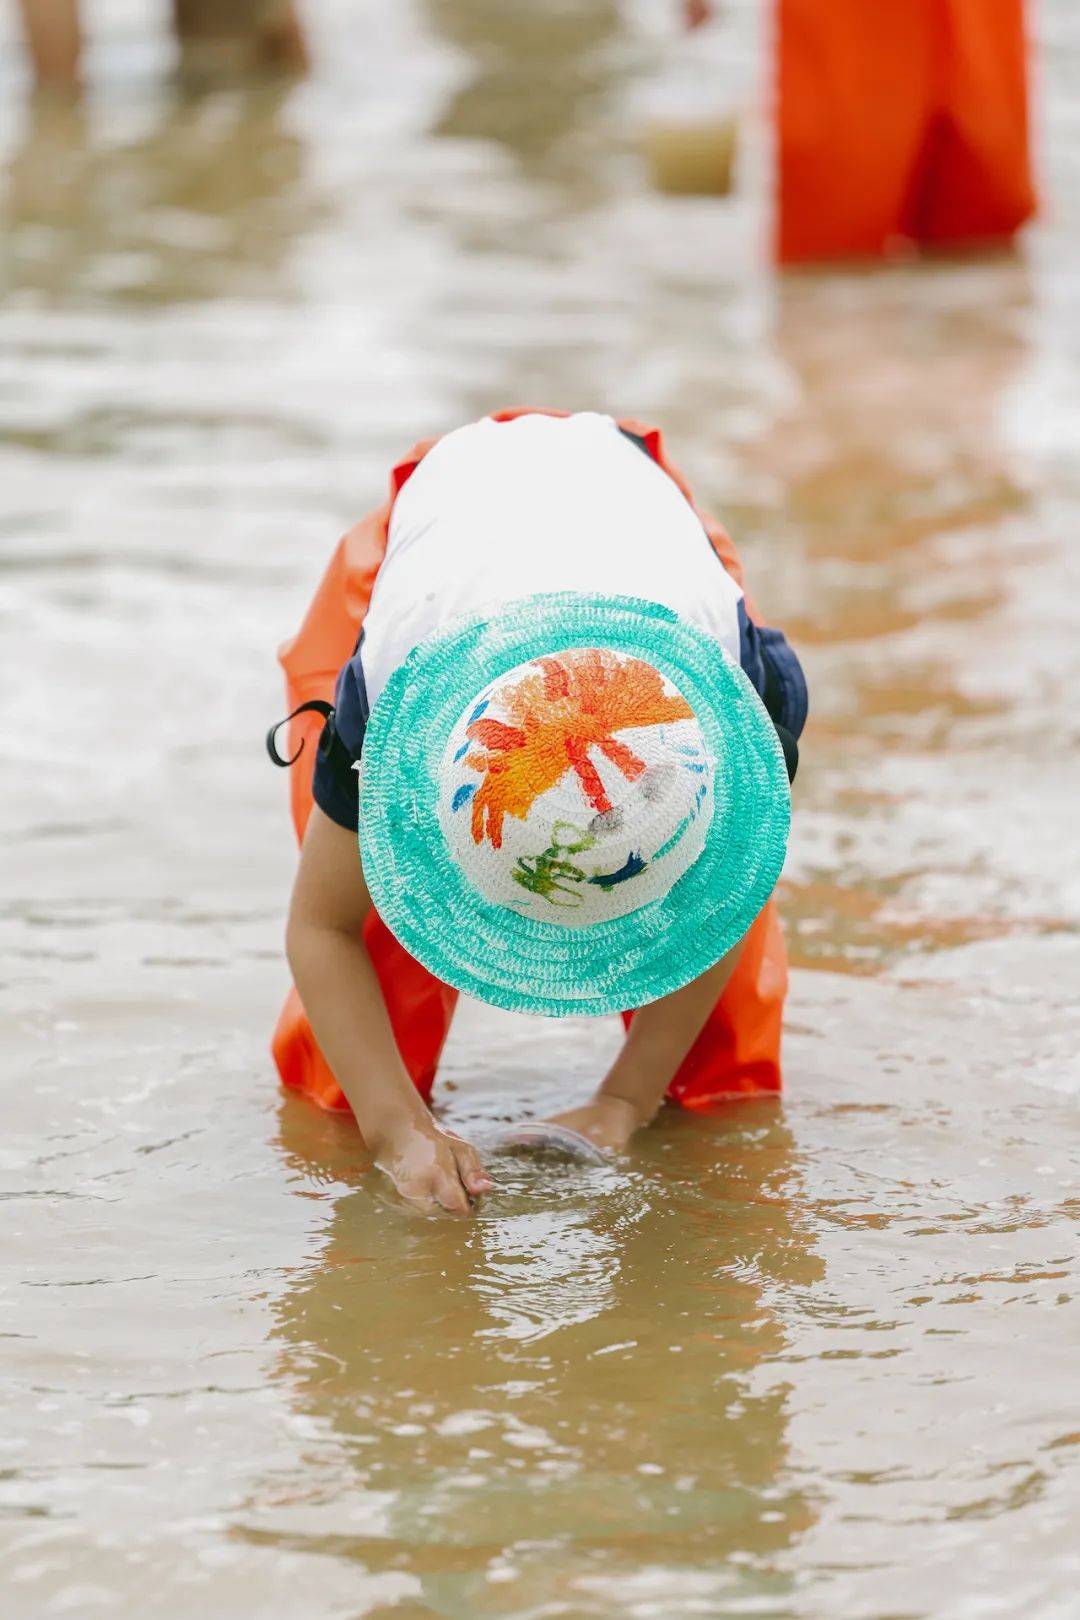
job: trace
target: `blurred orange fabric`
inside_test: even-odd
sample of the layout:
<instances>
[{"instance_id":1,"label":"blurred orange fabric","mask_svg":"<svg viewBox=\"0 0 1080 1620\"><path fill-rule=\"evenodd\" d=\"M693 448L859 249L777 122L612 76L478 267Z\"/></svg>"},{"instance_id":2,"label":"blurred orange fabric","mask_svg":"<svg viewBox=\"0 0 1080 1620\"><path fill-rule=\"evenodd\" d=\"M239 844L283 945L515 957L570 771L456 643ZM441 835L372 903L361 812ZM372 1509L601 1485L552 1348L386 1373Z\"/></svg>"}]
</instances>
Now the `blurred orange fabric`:
<instances>
[{"instance_id":1,"label":"blurred orange fabric","mask_svg":"<svg viewBox=\"0 0 1080 1620\"><path fill-rule=\"evenodd\" d=\"M669 1089L669 1097L687 1107L703 1109L728 1097L779 1091L781 1022L787 985L787 954L774 900L770 900L746 937L737 968ZM289 711L314 698L333 702L337 674L354 650L385 548L394 498L436 440L421 442L391 474L389 500L354 526L336 547L297 635L280 648ZM363 933L386 1003L395 1039L414 1084L425 1099L429 1098L458 993L436 979L403 948L372 909ZM283 1084L329 1110L348 1111L348 1103L320 1049L295 988L287 996L273 1036L272 1050ZM291 807L298 840L302 840L313 802L311 788L315 750L308 745L291 769ZM721 564L742 585L742 565L726 531L706 514L699 515ZM660 432L630 421L619 424L642 439L650 454L691 500L687 484L666 457ZM291 721L289 751L293 755L310 734L311 715ZM510 421L526 410L492 412L496 421ZM748 596L747 612L755 614Z\"/></svg>"},{"instance_id":2,"label":"blurred orange fabric","mask_svg":"<svg viewBox=\"0 0 1080 1620\"><path fill-rule=\"evenodd\" d=\"M902 241L934 246L992 243L1008 239L1034 211L1036 201L1031 173L1023 0L778 0L779 56L778 111L779 200L775 251L781 264L884 254Z\"/></svg>"}]
</instances>

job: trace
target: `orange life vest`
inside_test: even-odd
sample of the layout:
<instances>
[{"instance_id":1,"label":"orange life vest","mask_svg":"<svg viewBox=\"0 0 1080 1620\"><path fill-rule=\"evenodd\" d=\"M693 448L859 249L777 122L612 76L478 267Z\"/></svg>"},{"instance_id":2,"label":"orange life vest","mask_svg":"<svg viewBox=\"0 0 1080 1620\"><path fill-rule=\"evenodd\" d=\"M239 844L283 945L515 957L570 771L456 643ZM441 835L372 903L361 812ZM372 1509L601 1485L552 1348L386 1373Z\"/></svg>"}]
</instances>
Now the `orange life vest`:
<instances>
[{"instance_id":1,"label":"orange life vest","mask_svg":"<svg viewBox=\"0 0 1080 1620\"><path fill-rule=\"evenodd\" d=\"M672 1083L668 1097L690 1108L705 1108L727 1097L779 1091L782 1008L787 984L786 952L774 901L770 900L746 937L737 969ZM435 442L422 441L392 470L389 499L350 529L335 549L299 630L280 650L289 711L315 699L332 703L337 674L355 648L387 542L389 519L397 494ZM409 1073L422 1096L429 1097L457 997L404 950L373 910L365 923L364 938L385 999L394 1035ZM348 1104L320 1050L296 991L291 989L273 1035L272 1050L283 1083L329 1110L348 1110ZM291 770L291 808L298 841L302 840L313 802L311 788L315 749L305 748ZM693 505L688 485L666 456L659 431L630 421L619 425L636 436ZM699 517L722 564L743 587L742 564L724 528L701 512ZM294 755L313 723L309 714L291 721L289 752ZM528 412L519 409L491 413L496 421L508 421ZM749 597L746 611L757 618Z\"/></svg>"}]
</instances>

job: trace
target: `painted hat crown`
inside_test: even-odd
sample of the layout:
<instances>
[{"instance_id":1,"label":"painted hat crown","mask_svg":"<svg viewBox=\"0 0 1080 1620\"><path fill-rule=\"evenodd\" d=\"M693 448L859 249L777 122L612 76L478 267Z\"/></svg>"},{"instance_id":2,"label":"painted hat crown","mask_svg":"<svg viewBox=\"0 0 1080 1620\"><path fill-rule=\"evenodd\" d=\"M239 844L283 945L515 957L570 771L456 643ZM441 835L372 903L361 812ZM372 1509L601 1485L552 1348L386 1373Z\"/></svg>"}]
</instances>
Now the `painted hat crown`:
<instances>
[{"instance_id":1,"label":"painted hat crown","mask_svg":"<svg viewBox=\"0 0 1080 1620\"><path fill-rule=\"evenodd\" d=\"M714 771L703 733L692 708L676 685L644 659L610 648L570 648L515 666L476 696L451 731L439 775L439 820L451 853L468 882L489 902L544 921L579 929L620 917L664 897L701 854L713 815Z\"/></svg>"},{"instance_id":2,"label":"painted hat crown","mask_svg":"<svg viewBox=\"0 0 1080 1620\"><path fill-rule=\"evenodd\" d=\"M357 831L365 876L377 913L405 949L441 982L513 1011L603 1015L645 1005L687 984L724 956L757 918L780 873L790 818L790 795L782 750L768 715L746 675L714 637L662 604L632 596L559 592L537 594L456 620L416 647L390 677L373 706L365 735Z\"/></svg>"}]
</instances>

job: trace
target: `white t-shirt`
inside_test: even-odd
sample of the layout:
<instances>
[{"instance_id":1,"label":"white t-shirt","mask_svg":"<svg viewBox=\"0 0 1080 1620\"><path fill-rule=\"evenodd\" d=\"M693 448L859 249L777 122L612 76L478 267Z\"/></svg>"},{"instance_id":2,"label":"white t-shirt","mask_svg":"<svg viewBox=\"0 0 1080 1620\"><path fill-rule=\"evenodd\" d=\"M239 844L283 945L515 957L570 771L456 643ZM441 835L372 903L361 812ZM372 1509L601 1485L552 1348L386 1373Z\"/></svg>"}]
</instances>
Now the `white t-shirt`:
<instances>
[{"instance_id":1,"label":"white t-shirt","mask_svg":"<svg viewBox=\"0 0 1080 1620\"><path fill-rule=\"evenodd\" d=\"M530 414L502 424L486 418L447 434L423 459L394 501L384 562L378 572L364 626L362 665L369 704L374 704L389 677L416 645L460 615L493 611L530 594L561 591L635 596L665 604L709 633L739 661L738 586L719 562L699 519L672 479L605 415L583 413L562 419Z\"/></svg>"}]
</instances>

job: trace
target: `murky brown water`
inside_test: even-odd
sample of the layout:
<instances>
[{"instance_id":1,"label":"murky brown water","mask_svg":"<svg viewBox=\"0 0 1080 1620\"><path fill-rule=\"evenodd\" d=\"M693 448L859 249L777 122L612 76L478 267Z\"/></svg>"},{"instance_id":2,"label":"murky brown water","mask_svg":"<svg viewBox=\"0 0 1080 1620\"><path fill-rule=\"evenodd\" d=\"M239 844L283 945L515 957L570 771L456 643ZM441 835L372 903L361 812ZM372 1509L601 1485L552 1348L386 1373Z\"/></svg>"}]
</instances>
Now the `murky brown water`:
<instances>
[{"instance_id":1,"label":"murky brown water","mask_svg":"<svg viewBox=\"0 0 1080 1620\"><path fill-rule=\"evenodd\" d=\"M649 45L647 5L312 0L320 71L294 93L224 92L184 106L167 89L168 45L136 0L94 5L93 98L83 121L29 123L3 18L2 629L3 1378L0 1478L7 1615L530 1617L766 1616L774 1620L1072 1620L1080 1571L1078 858L1080 639L1080 29L1068 0L1043 0L1044 159L1055 202L1021 260L773 282L757 269L759 142L750 141L741 193L730 205L649 197L627 139ZM274 661L339 530L381 494L385 466L416 437L513 400L627 410L665 422L678 457L742 542L760 598L806 654L814 703L784 895L796 961L784 1105L745 1104L711 1120L665 1119L625 1167L541 1173L519 1164L469 1225L409 1217L369 1175L349 1127L280 1097L265 1049L282 984L281 921L293 861L281 780L266 767L260 733L282 704ZM443 1094L448 1116L469 1129L571 1100L600 1068L613 1030L468 1014L457 1031ZM732 20L734 90L745 97L754 72L753 9L743 0Z\"/></svg>"}]
</instances>

